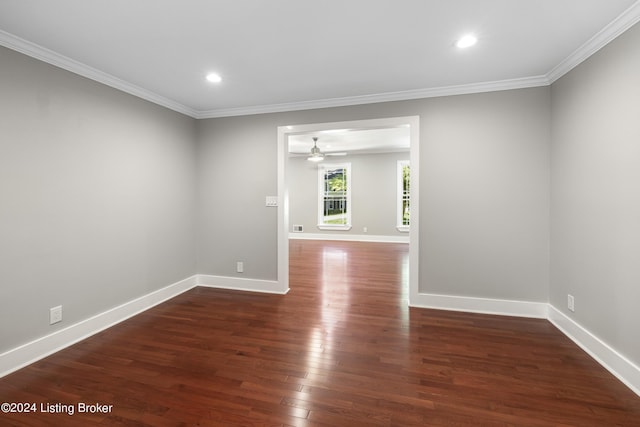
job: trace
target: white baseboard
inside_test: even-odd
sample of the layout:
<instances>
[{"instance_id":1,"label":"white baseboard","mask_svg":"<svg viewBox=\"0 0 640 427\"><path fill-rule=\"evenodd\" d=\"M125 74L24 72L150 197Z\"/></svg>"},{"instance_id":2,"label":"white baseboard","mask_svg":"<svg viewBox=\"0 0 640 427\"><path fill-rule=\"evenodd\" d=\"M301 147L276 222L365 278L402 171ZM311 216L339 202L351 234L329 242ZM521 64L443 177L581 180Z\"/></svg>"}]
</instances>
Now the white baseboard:
<instances>
[{"instance_id":1,"label":"white baseboard","mask_svg":"<svg viewBox=\"0 0 640 427\"><path fill-rule=\"evenodd\" d=\"M286 294L288 290L279 289L279 283L275 281L206 275L195 275L188 278L123 304L63 329L0 354L0 378L114 325L197 286L279 294ZM547 319L640 397L640 368L583 327L551 305L546 303L504 300L431 294L419 294L409 302L414 307Z\"/></svg>"},{"instance_id":2,"label":"white baseboard","mask_svg":"<svg viewBox=\"0 0 640 427\"><path fill-rule=\"evenodd\" d=\"M289 239L298 240L323 240L346 241L370 242L385 243L409 243L409 235L378 235L356 234L340 234L306 233L293 232L288 235Z\"/></svg>"},{"instance_id":3,"label":"white baseboard","mask_svg":"<svg viewBox=\"0 0 640 427\"><path fill-rule=\"evenodd\" d=\"M125 320L178 295L196 286L196 275L188 278L113 308L60 330L0 354L0 378L45 357Z\"/></svg>"},{"instance_id":4,"label":"white baseboard","mask_svg":"<svg viewBox=\"0 0 640 427\"><path fill-rule=\"evenodd\" d=\"M512 316L547 319L564 334L573 341L640 397L640 368L603 341L550 304L546 303L502 300L420 293L409 304L414 307Z\"/></svg>"},{"instance_id":5,"label":"white baseboard","mask_svg":"<svg viewBox=\"0 0 640 427\"><path fill-rule=\"evenodd\" d=\"M548 320L605 368L639 396L640 396L640 368L589 331L580 325L553 306L549 304L549 313Z\"/></svg>"},{"instance_id":6,"label":"white baseboard","mask_svg":"<svg viewBox=\"0 0 640 427\"><path fill-rule=\"evenodd\" d=\"M289 289L280 289L280 285L278 281L265 280L259 279L251 279L234 277L207 275L200 274L196 276L196 282L198 286L217 288L235 290L279 294L286 294Z\"/></svg>"},{"instance_id":7,"label":"white baseboard","mask_svg":"<svg viewBox=\"0 0 640 427\"><path fill-rule=\"evenodd\" d=\"M546 319L548 314L547 309L548 303L505 300L444 295L420 293L410 301L410 305L415 307L480 313L535 318L542 318Z\"/></svg>"}]
</instances>

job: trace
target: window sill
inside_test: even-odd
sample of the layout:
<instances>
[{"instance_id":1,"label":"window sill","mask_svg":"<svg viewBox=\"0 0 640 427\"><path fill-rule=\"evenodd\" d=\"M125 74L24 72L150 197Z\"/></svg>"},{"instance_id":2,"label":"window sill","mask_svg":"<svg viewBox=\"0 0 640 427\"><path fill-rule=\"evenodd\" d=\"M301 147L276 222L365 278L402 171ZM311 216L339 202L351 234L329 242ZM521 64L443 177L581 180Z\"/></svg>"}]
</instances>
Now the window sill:
<instances>
[{"instance_id":1,"label":"window sill","mask_svg":"<svg viewBox=\"0 0 640 427\"><path fill-rule=\"evenodd\" d=\"M352 226L350 225L328 225L318 224L317 227L321 230L345 231L351 230Z\"/></svg>"},{"instance_id":2,"label":"window sill","mask_svg":"<svg viewBox=\"0 0 640 427\"><path fill-rule=\"evenodd\" d=\"M410 226L406 226L402 225L404 226L396 226L397 230L400 232L409 232L410 230Z\"/></svg>"}]
</instances>

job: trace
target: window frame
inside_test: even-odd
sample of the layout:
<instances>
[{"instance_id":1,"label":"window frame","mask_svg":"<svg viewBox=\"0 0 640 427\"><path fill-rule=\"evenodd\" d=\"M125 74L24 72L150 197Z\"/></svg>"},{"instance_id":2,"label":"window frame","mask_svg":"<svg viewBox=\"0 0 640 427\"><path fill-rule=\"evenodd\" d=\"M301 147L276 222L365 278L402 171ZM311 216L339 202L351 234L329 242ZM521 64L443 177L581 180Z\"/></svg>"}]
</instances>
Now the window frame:
<instances>
[{"instance_id":1,"label":"window frame","mask_svg":"<svg viewBox=\"0 0 640 427\"><path fill-rule=\"evenodd\" d=\"M318 164L318 220L317 227L322 230L345 231L352 229L352 209L351 172L351 162L345 162L343 163L336 163ZM325 191L325 176L327 170L333 170L336 169L344 169L346 177L346 189L345 193L346 209L345 213L346 217L346 224L328 224L324 222L325 217L324 212L325 200L326 196Z\"/></svg>"},{"instance_id":2,"label":"window frame","mask_svg":"<svg viewBox=\"0 0 640 427\"><path fill-rule=\"evenodd\" d=\"M396 205L397 209L396 222L396 227L399 232L410 232L410 217L409 220L409 224L404 224L404 202L405 198L404 177L404 168L405 166L409 167L409 171L411 171L411 167L410 160L397 160L397 194ZM409 189L406 193L406 198L409 205L409 211L410 213L411 201L411 181L409 178Z\"/></svg>"}]
</instances>

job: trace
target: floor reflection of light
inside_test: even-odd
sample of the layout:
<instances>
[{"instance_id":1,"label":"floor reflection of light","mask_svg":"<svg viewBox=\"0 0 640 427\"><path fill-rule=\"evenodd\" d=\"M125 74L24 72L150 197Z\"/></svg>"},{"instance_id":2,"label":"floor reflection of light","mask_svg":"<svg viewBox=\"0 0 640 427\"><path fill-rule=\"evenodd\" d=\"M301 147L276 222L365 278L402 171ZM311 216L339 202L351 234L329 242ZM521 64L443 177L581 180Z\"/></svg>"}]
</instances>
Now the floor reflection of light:
<instances>
[{"instance_id":1,"label":"floor reflection of light","mask_svg":"<svg viewBox=\"0 0 640 427\"><path fill-rule=\"evenodd\" d=\"M331 365L336 363L333 352L335 349L334 330L345 318L346 312L349 308L350 296L348 268L348 253L342 249L328 246L323 249L320 270L321 315L319 325L313 329L309 337L307 352L307 365L308 379L320 379L330 372Z\"/></svg>"},{"instance_id":2,"label":"floor reflection of light","mask_svg":"<svg viewBox=\"0 0 640 427\"><path fill-rule=\"evenodd\" d=\"M412 344L410 321L411 313L409 305L409 279L410 264L409 250L402 251L398 259L399 268L400 292L400 321L399 325L401 332L397 335L405 338L396 342L396 347L403 350L400 353L404 355L406 365L410 367L412 355L416 354L420 350L416 350Z\"/></svg>"},{"instance_id":3,"label":"floor reflection of light","mask_svg":"<svg viewBox=\"0 0 640 427\"><path fill-rule=\"evenodd\" d=\"M408 320L409 306L409 270L410 272L409 263L409 255L408 251L404 251L400 258L400 295L402 302L401 306L402 308L403 320Z\"/></svg>"},{"instance_id":4,"label":"floor reflection of light","mask_svg":"<svg viewBox=\"0 0 640 427\"><path fill-rule=\"evenodd\" d=\"M333 327L338 321L344 319L344 311L348 306L350 298L350 286L348 274L348 253L342 249L328 246L324 249L322 255L322 277L321 281L322 297L322 322L325 326L329 326Z\"/></svg>"}]
</instances>

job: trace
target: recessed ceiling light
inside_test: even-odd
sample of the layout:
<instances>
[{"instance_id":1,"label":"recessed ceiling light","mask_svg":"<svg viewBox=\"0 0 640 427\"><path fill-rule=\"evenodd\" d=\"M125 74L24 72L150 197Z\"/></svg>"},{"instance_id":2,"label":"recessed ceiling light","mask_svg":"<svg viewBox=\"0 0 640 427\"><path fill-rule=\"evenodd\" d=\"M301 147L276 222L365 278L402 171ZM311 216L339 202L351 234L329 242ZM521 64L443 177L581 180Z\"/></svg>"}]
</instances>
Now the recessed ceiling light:
<instances>
[{"instance_id":1,"label":"recessed ceiling light","mask_svg":"<svg viewBox=\"0 0 640 427\"><path fill-rule=\"evenodd\" d=\"M476 44L477 43L477 39L474 35L470 34L469 34L462 37L456 42L456 46L459 48L465 48L470 47Z\"/></svg>"},{"instance_id":2,"label":"recessed ceiling light","mask_svg":"<svg viewBox=\"0 0 640 427\"><path fill-rule=\"evenodd\" d=\"M216 73L209 73L206 77L206 79L210 82L214 83L218 83L222 81L222 79L220 75Z\"/></svg>"}]
</instances>

